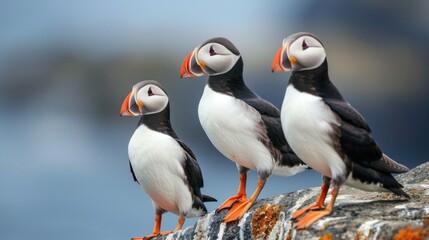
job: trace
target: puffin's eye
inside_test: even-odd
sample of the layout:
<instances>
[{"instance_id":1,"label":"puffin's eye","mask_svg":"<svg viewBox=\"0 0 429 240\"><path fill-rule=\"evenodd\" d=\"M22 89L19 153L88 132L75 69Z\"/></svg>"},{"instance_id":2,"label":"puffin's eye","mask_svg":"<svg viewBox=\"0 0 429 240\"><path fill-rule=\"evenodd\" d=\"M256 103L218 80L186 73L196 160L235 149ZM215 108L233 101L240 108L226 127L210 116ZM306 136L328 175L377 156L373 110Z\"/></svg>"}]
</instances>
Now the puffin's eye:
<instances>
[{"instance_id":1,"label":"puffin's eye","mask_svg":"<svg viewBox=\"0 0 429 240\"><path fill-rule=\"evenodd\" d=\"M216 53L214 49L213 50L213 46L210 46L209 52L210 56L216 55Z\"/></svg>"},{"instance_id":2,"label":"puffin's eye","mask_svg":"<svg viewBox=\"0 0 429 240\"><path fill-rule=\"evenodd\" d=\"M302 45L302 49L305 50L309 47L305 41L306 40L303 40Z\"/></svg>"},{"instance_id":3,"label":"puffin's eye","mask_svg":"<svg viewBox=\"0 0 429 240\"><path fill-rule=\"evenodd\" d=\"M149 89L147 93L148 93L148 96L151 96L155 94L153 92L150 86Z\"/></svg>"}]
</instances>

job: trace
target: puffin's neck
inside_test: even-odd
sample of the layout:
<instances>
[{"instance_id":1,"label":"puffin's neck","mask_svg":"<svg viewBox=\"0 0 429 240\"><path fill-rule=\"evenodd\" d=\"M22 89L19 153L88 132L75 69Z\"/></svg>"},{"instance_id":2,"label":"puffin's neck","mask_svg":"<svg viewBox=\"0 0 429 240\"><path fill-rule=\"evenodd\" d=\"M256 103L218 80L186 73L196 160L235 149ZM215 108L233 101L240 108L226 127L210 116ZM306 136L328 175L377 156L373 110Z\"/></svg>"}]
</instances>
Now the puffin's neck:
<instances>
[{"instance_id":1,"label":"puffin's neck","mask_svg":"<svg viewBox=\"0 0 429 240\"><path fill-rule=\"evenodd\" d=\"M214 91L230 95L236 95L239 91L240 93L251 92L246 85L243 78L243 62L241 56L237 62L231 70L227 72L222 74L209 76L208 83L209 87Z\"/></svg>"},{"instance_id":2,"label":"puffin's neck","mask_svg":"<svg viewBox=\"0 0 429 240\"><path fill-rule=\"evenodd\" d=\"M290 78L289 84L293 84L296 89L302 92L305 92L325 98L330 98L343 99L340 93L330 80L328 72L328 68L327 59L326 58L320 67L310 70L297 71L293 71Z\"/></svg>"},{"instance_id":3,"label":"puffin's neck","mask_svg":"<svg viewBox=\"0 0 429 240\"><path fill-rule=\"evenodd\" d=\"M144 125L151 129L155 131L171 134L172 132L175 135L171 125L170 118L169 102L166 107L160 112L152 114L144 115L141 116L138 126L143 125Z\"/></svg>"}]
</instances>

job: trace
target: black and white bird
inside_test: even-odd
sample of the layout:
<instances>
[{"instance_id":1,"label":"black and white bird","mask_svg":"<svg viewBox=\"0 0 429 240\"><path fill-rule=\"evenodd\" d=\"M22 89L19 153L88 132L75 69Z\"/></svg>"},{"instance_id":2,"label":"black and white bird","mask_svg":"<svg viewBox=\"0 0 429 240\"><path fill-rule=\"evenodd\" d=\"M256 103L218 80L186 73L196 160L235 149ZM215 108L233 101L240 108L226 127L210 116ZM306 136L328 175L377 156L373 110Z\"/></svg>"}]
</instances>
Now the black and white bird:
<instances>
[{"instance_id":1,"label":"black and white bird","mask_svg":"<svg viewBox=\"0 0 429 240\"><path fill-rule=\"evenodd\" d=\"M261 98L247 87L243 79L243 61L237 48L228 40L224 38L212 38L203 43L187 56L182 65L180 75L182 77L189 77L200 76L207 72L209 77L199 104L198 111L199 120L206 134L214 146L227 158L235 162L240 173L240 182L237 194L226 200L217 210L230 209L223 222L229 222L239 220L256 200L268 177L272 174L284 176L291 176L308 168L291 150L285 139L280 122L280 111L270 103ZM246 191L246 181L248 169L256 170L259 177L257 187L251 197L247 200Z\"/></svg>"},{"instance_id":2,"label":"black and white bird","mask_svg":"<svg viewBox=\"0 0 429 240\"><path fill-rule=\"evenodd\" d=\"M205 215L207 210L203 202L210 201L217 201L213 198L202 194L199 189L203 187L203 179L201 170L192 151L178 138L172 127L170 122L169 99L159 82L150 80L140 82L133 86L131 93L124 99L120 112L120 116L141 116L138 126L130 140L128 147L128 151L130 162L130 169L135 181L139 183L152 200L155 210L155 225L152 234L142 239L150 239L156 236L167 234L172 232L160 232L162 214L166 211L179 215L178 224L173 232L180 230L186 217L195 217Z\"/></svg>"},{"instance_id":3,"label":"black and white bird","mask_svg":"<svg viewBox=\"0 0 429 240\"><path fill-rule=\"evenodd\" d=\"M325 49L320 40L313 34L302 32L290 36L284 40L273 61L272 71L292 71L281 110L281 121L286 138L294 152L309 166L323 175L323 181L318 201L309 207L296 211L293 216L297 229L305 229L319 219L331 213L340 187L344 183L353 187L369 191L390 191L399 196L409 197L402 189L402 185L395 180L391 173L402 173L408 171L408 168L394 161L382 152L371 134L371 130L363 118L342 96L330 80L328 73L328 67ZM326 208L324 202L332 179L333 184L332 197Z\"/></svg>"}]
</instances>

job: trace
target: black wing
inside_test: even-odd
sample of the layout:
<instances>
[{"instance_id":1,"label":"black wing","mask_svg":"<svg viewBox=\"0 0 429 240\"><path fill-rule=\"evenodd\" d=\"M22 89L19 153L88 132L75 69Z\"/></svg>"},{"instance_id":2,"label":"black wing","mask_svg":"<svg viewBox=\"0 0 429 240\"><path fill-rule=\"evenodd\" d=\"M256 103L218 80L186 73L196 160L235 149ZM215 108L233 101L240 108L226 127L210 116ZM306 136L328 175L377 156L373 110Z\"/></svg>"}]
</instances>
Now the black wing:
<instances>
[{"instance_id":1,"label":"black wing","mask_svg":"<svg viewBox=\"0 0 429 240\"><path fill-rule=\"evenodd\" d=\"M132 174L133 178L135 182L139 183L136 177L134 172L130 161L129 160L129 164L130 170Z\"/></svg>"},{"instance_id":2,"label":"black wing","mask_svg":"<svg viewBox=\"0 0 429 240\"><path fill-rule=\"evenodd\" d=\"M342 148L345 152L349 159L366 167L369 167L379 171L385 172L398 173L408 171L408 168L396 162L383 154L381 150L375 141L371 134L371 130L361 115L346 101L341 99L326 99L325 97L324 101L331 109L334 112L341 118L341 124L340 128L341 132L340 143Z\"/></svg>"},{"instance_id":3,"label":"black wing","mask_svg":"<svg viewBox=\"0 0 429 240\"><path fill-rule=\"evenodd\" d=\"M203 179L201 170L197 162L196 158L194 154L188 146L181 141L177 139L176 140L184 150L186 154L185 153L184 169L187 180L194 195L202 199L200 188L202 188L204 184L203 183Z\"/></svg>"},{"instance_id":4,"label":"black wing","mask_svg":"<svg viewBox=\"0 0 429 240\"><path fill-rule=\"evenodd\" d=\"M255 109L263 116L266 116L275 118L280 120L280 111L272 104L256 95L250 98L241 98L241 100L242 100Z\"/></svg>"},{"instance_id":5,"label":"black wing","mask_svg":"<svg viewBox=\"0 0 429 240\"><path fill-rule=\"evenodd\" d=\"M359 112L358 112L346 101L342 99L330 99L324 98L325 103L328 104L331 109L340 116L342 120L351 124L356 127L363 129L369 133L371 133L371 129L370 128L364 119Z\"/></svg>"},{"instance_id":6,"label":"black wing","mask_svg":"<svg viewBox=\"0 0 429 240\"><path fill-rule=\"evenodd\" d=\"M297 157L288 144L283 131L280 118L280 111L273 105L267 101L257 96L251 98L245 98L241 99L260 113L262 121L266 127L268 137L273 144L273 146L281 151L282 155L280 165L293 167L291 166L302 165L306 164Z\"/></svg>"}]
</instances>

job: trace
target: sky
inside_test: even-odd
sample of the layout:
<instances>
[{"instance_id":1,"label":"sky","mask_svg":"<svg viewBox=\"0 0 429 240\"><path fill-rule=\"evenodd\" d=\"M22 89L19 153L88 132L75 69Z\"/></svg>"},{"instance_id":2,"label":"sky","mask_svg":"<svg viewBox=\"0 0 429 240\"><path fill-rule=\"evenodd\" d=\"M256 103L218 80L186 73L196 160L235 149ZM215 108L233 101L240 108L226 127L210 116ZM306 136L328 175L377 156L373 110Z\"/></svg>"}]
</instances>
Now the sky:
<instances>
[{"instance_id":1,"label":"sky","mask_svg":"<svg viewBox=\"0 0 429 240\"><path fill-rule=\"evenodd\" d=\"M173 127L179 136L195 153L203 172L205 184L202 192L217 198L219 203L206 203L210 212L235 192L238 185L238 174L234 163L222 156L210 143L198 122L197 109L207 76L181 80L178 75L181 63L187 54L207 39L220 36L229 38L240 51L245 64L244 75L246 84L258 94L280 108L289 74L270 73L272 58L286 36L301 31L310 31L322 39L327 50L331 79L346 98L367 120L378 143L389 156L410 168L427 161L429 150L427 139L429 114L427 104L429 100L428 64L429 18L427 14L429 4L425 1L391 1L387 4L381 1L344 2L331 0L321 3L317 1L220 1L212 2L190 1L60 1L47 0L43 1L1 1L0 6L0 189L0 239L22 239L26 238L49 239L60 237L64 239L126 239L149 234L152 229L154 215L150 199L133 180L129 171L127 150L128 142L138 122L138 118L119 118L119 111L122 101L136 82L148 79L160 80L169 95ZM270 177L259 198L264 198L308 187L320 186L320 175L312 170L289 178ZM165 213L162 230L170 230L175 227L177 218L174 214ZM248 195L255 189L257 178L255 172L250 172L248 182ZM192 225L198 219L188 219L184 226Z\"/></svg>"}]
</instances>

